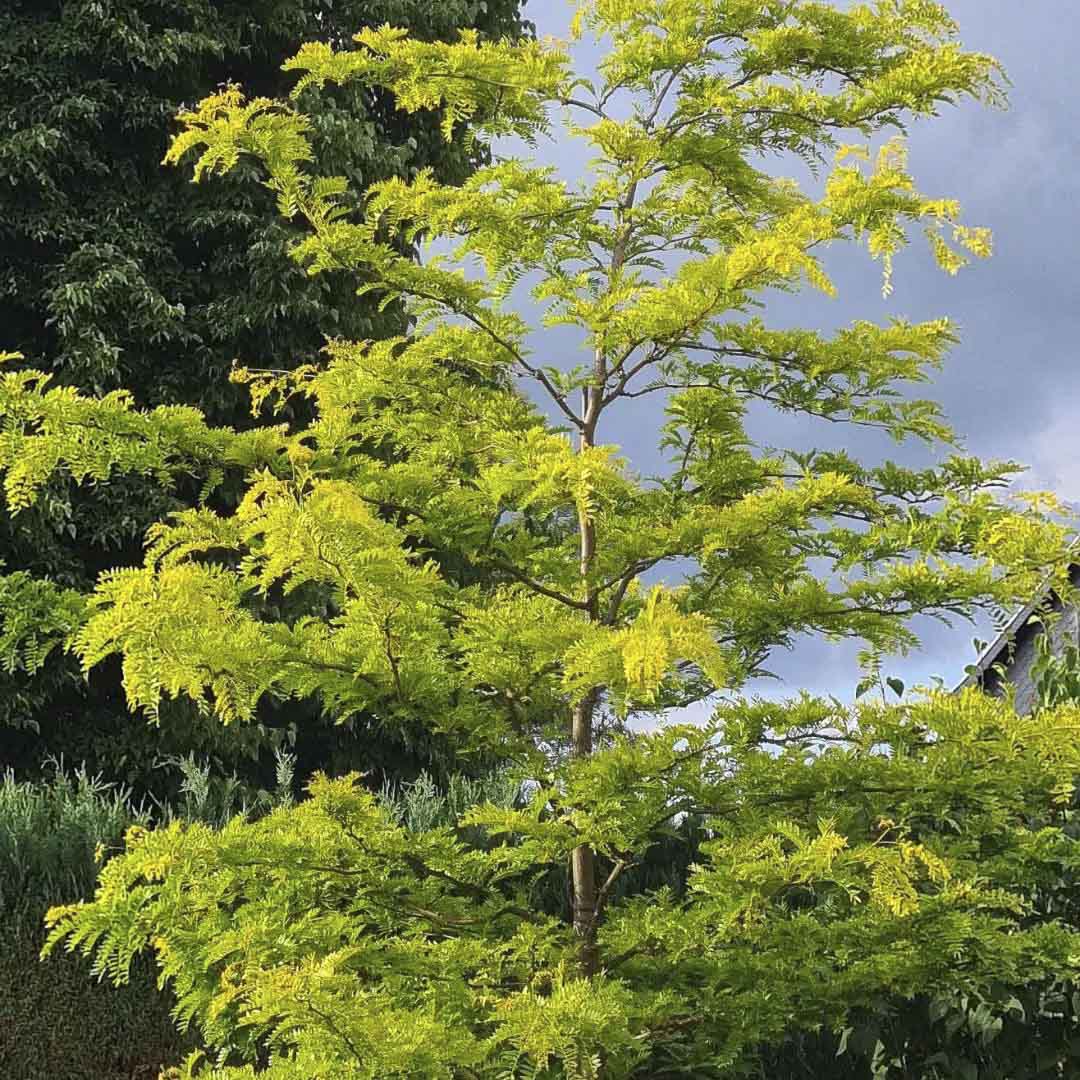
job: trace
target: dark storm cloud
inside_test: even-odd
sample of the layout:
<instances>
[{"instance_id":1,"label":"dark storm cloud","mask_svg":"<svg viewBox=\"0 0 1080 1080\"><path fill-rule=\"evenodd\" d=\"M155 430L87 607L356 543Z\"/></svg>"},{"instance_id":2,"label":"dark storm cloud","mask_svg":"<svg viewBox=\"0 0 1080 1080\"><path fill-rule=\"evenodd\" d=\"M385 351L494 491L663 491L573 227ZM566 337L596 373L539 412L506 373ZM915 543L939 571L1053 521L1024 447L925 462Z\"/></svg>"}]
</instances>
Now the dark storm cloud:
<instances>
[{"instance_id":1,"label":"dark storm cloud","mask_svg":"<svg viewBox=\"0 0 1080 1080\"><path fill-rule=\"evenodd\" d=\"M917 240L897 262L893 295L882 298L880 268L864 254L843 253L829 263L840 292L833 300L809 292L781 299L765 316L774 322L830 330L861 317L881 321L897 316L918 320L948 316L961 326L962 341L927 394L940 401L971 451L985 457L1009 457L1032 466L1023 486L1052 487L1067 499L1080 499L1080 383L1073 376L1080 338L1080 105L1075 89L1074 58L1080 54L1080 8L1074 0L954 0L946 4L961 26L964 46L996 55L1012 79L1011 108L1003 113L968 103L944 111L941 118L916 125L908 135L912 171L925 193L960 198L969 224L989 225L995 233L995 257L950 278L940 273ZM799 687L848 695L857 678L853 650L809 641L790 654L779 654L773 665L789 690ZM963 626L952 632L928 629L922 654L895 661L889 669L915 682L937 674L954 683L972 656L972 628ZM604 438L622 445L629 458L648 472L655 466L654 442L640 434L655 431L659 406L642 404L642 410L613 425ZM563 137L539 147L538 153L571 180L585 173L587 150L579 141ZM526 11L541 33L567 39L571 6L559 0L531 0ZM832 433L772 420L755 432L765 440L827 443ZM925 454L860 436L846 443L862 453L923 462ZM535 343L549 356L573 345L573 337L560 332ZM594 65L600 51L588 41L574 48L578 70Z\"/></svg>"}]
</instances>

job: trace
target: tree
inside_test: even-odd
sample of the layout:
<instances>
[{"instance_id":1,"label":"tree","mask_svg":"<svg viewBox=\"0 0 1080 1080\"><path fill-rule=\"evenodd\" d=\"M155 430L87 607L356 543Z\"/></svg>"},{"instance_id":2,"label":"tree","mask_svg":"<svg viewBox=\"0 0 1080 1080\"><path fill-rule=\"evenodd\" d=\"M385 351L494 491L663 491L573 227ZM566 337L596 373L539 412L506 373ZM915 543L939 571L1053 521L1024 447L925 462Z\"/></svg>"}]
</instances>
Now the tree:
<instances>
[{"instance_id":1,"label":"tree","mask_svg":"<svg viewBox=\"0 0 1080 1080\"><path fill-rule=\"evenodd\" d=\"M255 170L246 164L214 184L196 188L162 164L173 116L232 76L264 95L286 93L290 78L279 66L305 39L340 43L359 27L391 21L421 38L446 38L469 26L493 38L524 33L517 0L447 0L436 5L409 0L228 0L140 0L104 3L13 0L0 15L0 316L4 339L64 384L99 393L127 387L140 405L195 405L213 422L246 428L267 418L252 417L245 393L227 378L233 363L285 369L315 359L327 335L384 336L404 329L402 312L356 300L352 281L343 275L306 276L286 254L301 226L277 214L270 193L251 180ZM139 563L143 532L159 516L197 502L200 483L180 478L172 486L122 475L87 491L57 474L32 509L4 520L0 557L9 574L1 582L5 671L0 686L0 755L30 770L48 753L88 761L146 787L155 755L201 747L234 757L240 749L188 715L174 715L167 745L126 718L118 673L101 672L89 691L73 664L45 646L73 627L85 595L102 569ZM445 183L459 183L485 156L461 131L445 141L432 115L401 113L379 89L352 87L304 93L317 168L346 175L358 192L372 182L429 168ZM235 505L236 484L217 492L220 507ZM323 762L334 747L308 747Z\"/></svg>"},{"instance_id":2,"label":"tree","mask_svg":"<svg viewBox=\"0 0 1080 1080\"><path fill-rule=\"evenodd\" d=\"M1080 1053L1080 996L1070 971L1054 971L1045 979L1026 975L1020 984L1001 983L980 997L956 992L936 995L931 987L910 1001L887 996L870 1001L851 1014L842 1032L800 1033L763 1053L763 1075L812 1079L826 1074L844 1080L899 1080L912 1076L941 1078L972 1077L982 1080L1049 1080L1074 1074ZM1056 707L1080 702L1080 653L1053 631L1062 598L1049 594L1037 607L1031 621L1043 624L1035 639L1036 660L1031 671L1037 687L1035 709L1052 714ZM1037 883L1032 883L1027 919L1080 927L1074 865L1067 859ZM1077 836L1076 795L1061 811L1061 822L1067 836ZM998 685L1008 690L1007 672Z\"/></svg>"},{"instance_id":3,"label":"tree","mask_svg":"<svg viewBox=\"0 0 1080 1080\"><path fill-rule=\"evenodd\" d=\"M52 943L96 953L99 969L117 979L148 945L222 1060L189 1073L222 1077L730 1077L751 1069L761 1044L832 1026L874 997L969 993L1073 971L1075 933L1054 919L1028 920L1031 892L1076 857L1062 821L1080 759L1075 705L1024 717L975 692L851 706L802 696L781 704L739 696L773 650L809 632L863 640L871 655L914 647L913 617L963 615L1025 595L1068 555L1053 499L1004 500L994 494L1014 468L961 457L935 405L904 393L941 362L955 335L949 322L857 324L834 335L771 329L753 310L769 289L832 288L818 254L825 244L861 240L889 273L911 227L921 225L946 272L990 250L988 233L961 224L956 203L918 193L895 138L873 154L841 143L845 131L867 139L958 98L999 99L999 71L991 58L963 51L941 6L906 0L840 10L807 0L599 0L582 6L576 25L609 39L597 84L574 78L558 46L483 42L468 32L454 45L418 41L391 27L361 32L353 49L309 43L289 63L300 93L329 84L385 87L404 111L436 111L448 137L465 121L478 136L540 137L559 108L597 154L594 177L572 190L545 167L500 159L452 189L427 173L373 185L358 219L343 181L311 168L310 122L297 105L223 90L187 113L169 160L196 155L196 180L260 160L282 215L307 222L293 255L312 275L338 270L412 317L408 333L387 340L330 342L324 361L288 373L244 373L259 401L306 400L315 418L304 430L214 431L196 417L67 394L26 373L6 377L5 483L13 506L30 502L59 464L79 481L226 461L249 480L235 514L195 507L153 527L145 565L104 575L72 644L87 668L119 656L130 706L156 715L163 701L185 696L225 723L248 723L263 700L318 701L334 717L369 711L387 725L422 722L463 748L512 760L526 804L480 803L451 826L410 830L353 777L314 778L308 800L257 821L137 832L105 867L95 901L52 912ZM919 472L830 450L758 450L743 423L751 403L945 445L951 456ZM604 418L643 394L665 394L667 474L643 479L602 440ZM708 832L683 896L668 888L619 899L620 877L689 814ZM545 327L572 324L584 338L582 363L557 363L510 302L528 278ZM817 194L762 170L774 154L818 164L836 158ZM625 724L722 695L709 724L664 724L642 736ZM325 617L268 617L260 596L328 594ZM568 865L572 894L566 916L536 893L552 868ZM686 572L679 586L648 585L646 574L677 559ZM439 247L421 264L398 249L421 238ZM520 390L546 396L549 416Z\"/></svg>"}]
</instances>

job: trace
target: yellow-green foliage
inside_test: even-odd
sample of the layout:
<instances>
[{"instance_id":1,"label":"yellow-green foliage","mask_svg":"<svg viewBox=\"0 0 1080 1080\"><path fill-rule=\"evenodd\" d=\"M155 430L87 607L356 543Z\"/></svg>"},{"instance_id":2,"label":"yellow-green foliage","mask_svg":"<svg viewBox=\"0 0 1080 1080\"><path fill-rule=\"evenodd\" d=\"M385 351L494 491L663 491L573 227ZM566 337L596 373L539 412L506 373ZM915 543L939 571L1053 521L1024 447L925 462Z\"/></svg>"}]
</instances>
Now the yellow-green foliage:
<instances>
[{"instance_id":1,"label":"yellow-green foliage","mask_svg":"<svg viewBox=\"0 0 1080 1080\"><path fill-rule=\"evenodd\" d=\"M225 465L246 468L273 464L283 448L281 429L267 428L241 434L208 426L197 408L182 406L163 406L145 413L134 410L130 393L119 391L94 399L69 386L50 387L51 377L41 372L24 370L0 375L0 412L4 418L0 439L0 459L4 467L4 495L10 511L16 513L32 503L53 473L63 472L81 483L104 482L117 471L155 476L167 483L182 472L216 484ZM14 354L0 354L0 360L22 359Z\"/></svg>"},{"instance_id":2,"label":"yellow-green foliage","mask_svg":"<svg viewBox=\"0 0 1080 1080\"><path fill-rule=\"evenodd\" d=\"M211 1041L244 1045L263 1039L274 1052L268 1078L501 1076L508 1055L522 1054L535 1065L599 1057L603 1076L646 1076L658 1047L686 1025L703 1075L721 1075L752 1045L794 1027L840 1020L846 1008L884 990L904 996L944 985L976 992L993 980L1020 981L1073 971L1075 935L1050 923L1022 929L1030 888L1076 862L1075 844L1055 824L1080 764L1080 711L1072 705L1032 719L970 691L906 706L865 706L849 712L822 701L730 706L708 727L682 726L615 744L591 758L557 767L521 811L484 803L460 818L491 836L487 851L465 845L450 826L411 832L352 778L313 781L307 801L251 823L239 817L219 832L197 823L128 831L126 853L105 865L95 902L53 909L51 943L95 953L97 970L122 981L134 956L149 946L178 993L180 1017L197 1018ZM681 813L702 814L713 833L683 901L664 893L609 906L599 935L608 970L588 981L577 976L574 934L562 921L529 909L531 875L561 864L580 842L618 861L640 858L666 823Z\"/></svg>"},{"instance_id":3,"label":"yellow-green foliage","mask_svg":"<svg viewBox=\"0 0 1080 1080\"><path fill-rule=\"evenodd\" d=\"M105 575L72 642L88 668L118 653L131 705L154 715L163 696L188 696L225 722L254 720L262 699L318 698L331 714L424 725L452 734L463 753L495 747L532 786L527 808L478 807L459 822L490 844L469 846L453 828L408 832L352 780L316 780L307 803L216 832L193 824L132 836L91 904L54 911L52 943L85 950L115 979L148 944L180 994L182 1015L253 1063L265 1045L273 1078L730 1076L760 1040L832 1022L877 994L976 992L992 983L1071 971L1076 948L1066 928L1026 920L1031 888L1074 864L1060 809L1080 765L1080 715L1071 705L1024 720L975 694L849 712L830 702L750 703L733 695L800 633L862 639L873 656L916 644L910 621L1008 603L1066 565L1065 533L1051 498L1007 502L994 494L1016 468L963 458L935 404L908 395L942 363L956 333L948 321L858 323L834 335L775 329L752 311L769 289L833 289L819 258L826 244L863 244L889 277L911 230L924 230L944 272L989 253L989 235L962 223L956 202L920 193L895 138L874 155L858 144L961 97L997 100L1001 78L992 59L964 51L944 10L925 0L836 7L808 0L599 0L583 5L578 25L610 36L598 84L573 79L558 45L412 42L392 28L361 34L355 50L311 45L287 65L312 83L358 80L481 132L542 135L560 114L596 154L594 175L575 188L530 161L498 161L451 190L424 174L371 188L362 219L346 211L342 181L310 175L307 119L291 103L250 101L232 87L190 111L169 160L194 158L196 177L256 157L283 213L310 226L293 254L313 274L332 268L411 313L412 332L390 342L329 342L324 362L291 374L240 372L260 402L305 394L315 414L309 427L240 440L185 415L135 413L125 397L93 403L20 376L8 384L0 462L24 502L55 467L103 481L115 470L247 469L247 489L235 513L192 509L153 529L145 564ZM754 404L945 446L949 455L925 471L854 460L848 453L757 448L743 421ZM685 898L664 893L618 903L617 881L681 813L699 815L712 834ZM666 394L665 476L646 480L602 437L605 414L645 394ZM727 697L711 726L619 736L619 719L700 701L719 690ZM575 925L533 909L533 882L574 855ZM322 614L290 622L251 602L300 590L320 599ZM819 195L761 169L779 155L827 170ZM511 309L512 288L527 279L543 312L539 329ZM580 358L549 351L543 330L565 323L579 330ZM683 585L648 587L646 574L667 566L684 572ZM254 1064L208 1072L192 1061L189 1075L252 1076ZM437 244L419 264L403 255L402 241Z\"/></svg>"}]
</instances>

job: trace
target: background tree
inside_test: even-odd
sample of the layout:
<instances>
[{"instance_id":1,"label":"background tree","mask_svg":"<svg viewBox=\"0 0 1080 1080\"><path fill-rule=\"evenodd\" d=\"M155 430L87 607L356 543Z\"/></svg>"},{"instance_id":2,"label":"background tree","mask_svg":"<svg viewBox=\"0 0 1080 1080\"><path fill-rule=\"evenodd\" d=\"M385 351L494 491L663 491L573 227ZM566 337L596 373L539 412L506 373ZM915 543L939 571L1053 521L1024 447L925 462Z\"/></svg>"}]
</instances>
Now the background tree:
<instances>
[{"instance_id":1,"label":"background tree","mask_svg":"<svg viewBox=\"0 0 1080 1080\"><path fill-rule=\"evenodd\" d=\"M326 336L373 337L402 331L403 313L356 299L353 279L332 273L310 278L287 256L301 224L275 213L272 194L252 181L256 167L241 162L234 175L197 188L161 164L173 115L233 77L260 94L284 94L293 81L279 66L305 39L340 43L359 28L391 21L421 39L445 38L468 26L494 38L523 33L519 0L336 0L11 0L0 13L0 318L5 345L19 349L61 383L98 393L126 387L140 405L196 405L212 423L254 424L246 394L226 377L233 362L283 369L314 359ZM0 582L4 674L0 682L0 758L27 771L53 753L147 786L155 756L200 746L233 758L240 748L180 713L164 734L144 732L126 716L116 669L102 671L87 690L76 667L46 645L77 622L83 594L104 568L138 563L147 524L197 499L200 481L188 478L173 484L118 475L89 491L58 473L33 508L4 520L0 558L10 575ZM385 91L356 85L304 93L317 169L347 176L355 191L392 176L413 176L428 166L445 183L459 183L485 156L482 145L466 140L464 129L446 141L431 114L400 112ZM305 760L328 762L342 747L327 741L299 748ZM409 771L410 754L398 747L386 757ZM218 505L235 501L232 489L218 489ZM419 744L410 757L421 764L431 753ZM297 718L266 717L272 728Z\"/></svg>"},{"instance_id":2,"label":"background tree","mask_svg":"<svg viewBox=\"0 0 1080 1080\"><path fill-rule=\"evenodd\" d=\"M1075 1074L1080 1054L1080 1003L1074 971L1022 972L1019 982L1002 981L979 993L937 993L932 986L911 998L880 995L850 1013L843 1029L793 1033L779 1043L760 1049L760 1076L792 1080L816 1080L825 1074L843 1080L906 1080L911 1077L951 1080L1050 1080ZM1062 639L1050 631L1061 612L1055 611L1059 598L1049 595L1031 620L1047 627L1035 639L1036 660L1032 672L1037 688L1036 711L1046 713L1046 723L1054 723L1053 711L1080 703L1080 653L1067 639L1058 653L1054 648ZM1029 886L1028 921L1079 927L1074 861L1067 857ZM1053 818L1055 824L1076 841L1076 794ZM1033 804L1029 828L1046 824Z\"/></svg>"},{"instance_id":3,"label":"background tree","mask_svg":"<svg viewBox=\"0 0 1080 1080\"><path fill-rule=\"evenodd\" d=\"M895 139L873 153L839 143L845 130L866 139L959 97L998 98L995 62L964 51L943 8L918 0L839 10L807 0L596 0L577 20L609 39L597 86L574 79L560 50L535 44L425 43L389 27L359 34L355 50L310 43L287 66L301 73L295 97L328 84L386 87L405 111L438 110L445 135L467 120L483 135L540 135L558 105L596 152L595 176L574 190L526 161L499 161L451 189L427 173L374 185L357 220L344 178L316 174L303 109L227 89L188 113L170 159L198 150L196 179L260 159L282 215L308 223L292 253L310 273L342 271L412 316L409 333L384 341L333 340L324 361L288 374L246 374L258 399L301 397L314 409L311 425L240 434L208 428L198 417L64 394L30 372L4 379L6 492L14 508L33 500L58 466L79 480L216 465L247 468L248 486L235 513L192 508L153 528L145 565L106 574L72 643L87 667L119 655L130 704L157 716L163 701L187 697L228 724L250 722L264 700L318 701L330 715L374 714L386 725L423 723L468 751L509 757L530 793L526 807L485 802L443 828L409 829L354 778L313 780L307 802L219 830L180 825L128 836L127 853L107 863L96 901L53 911L54 941L97 953L100 969L120 979L134 955L150 944L189 1016L237 1065L209 1071L223 1077L730 1076L754 1069L761 1044L831 1026L874 998L966 994L1072 972L1075 932L1055 919L1031 919L1032 893L1076 858L1063 818L1080 760L1080 713L1073 704L1027 717L977 693L847 709L833 701L752 702L737 696L773 650L808 632L863 640L874 654L914 646L914 616L961 614L1024 596L1068 555L1050 498L1007 504L991 493L1013 470L954 455L921 472L825 450L758 450L743 424L750 402L947 445L955 441L934 405L904 393L941 362L955 334L948 322L857 324L833 336L773 329L749 313L769 289L833 288L819 260L824 244L863 240L890 270L911 226L923 226L945 271L989 250L988 234L960 224L956 203L919 194ZM603 418L641 394L665 394L667 474L644 479L601 440ZM618 879L687 814L709 832L684 888L617 901ZM556 364L507 300L527 275L547 326L574 324L585 342L581 364ZM723 694L711 723L631 736L622 723ZM819 165L836 153L821 190L809 194L761 169L776 154ZM573 894L566 918L537 902L535 884L568 863ZM273 616L262 596L328 595L325 618ZM649 585L644 575L676 560L687 571L680 586ZM399 250L423 235L442 253L420 265ZM550 417L519 392L519 380L548 401Z\"/></svg>"}]
</instances>

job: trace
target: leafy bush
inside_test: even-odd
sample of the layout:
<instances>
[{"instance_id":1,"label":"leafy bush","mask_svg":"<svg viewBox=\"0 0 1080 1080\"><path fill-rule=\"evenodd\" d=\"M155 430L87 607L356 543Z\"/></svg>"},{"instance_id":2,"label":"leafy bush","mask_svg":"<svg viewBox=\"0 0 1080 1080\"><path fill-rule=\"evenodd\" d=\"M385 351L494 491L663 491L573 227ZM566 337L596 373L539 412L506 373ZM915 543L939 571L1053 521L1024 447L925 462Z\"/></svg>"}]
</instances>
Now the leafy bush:
<instances>
[{"instance_id":1,"label":"leafy bush","mask_svg":"<svg viewBox=\"0 0 1080 1080\"><path fill-rule=\"evenodd\" d=\"M133 805L128 790L88 775L84 768L68 774L60 763L54 763L54 775L39 783L19 782L9 768L0 781L0 912L5 917L39 915L49 905L92 893L102 853L119 844L128 825L148 823L147 810Z\"/></svg>"},{"instance_id":2,"label":"leafy bush","mask_svg":"<svg viewBox=\"0 0 1080 1080\"><path fill-rule=\"evenodd\" d=\"M399 824L412 831L419 832L454 826L467 810L486 802L509 809L518 804L523 792L521 783L507 774L494 774L487 777L473 778L459 774L452 774L442 789L427 772L422 772L415 782L400 784L384 784L380 794L382 802Z\"/></svg>"},{"instance_id":3,"label":"leafy bush","mask_svg":"<svg viewBox=\"0 0 1080 1080\"><path fill-rule=\"evenodd\" d=\"M105 782L81 769L69 772L56 762L51 777L38 783L18 782L10 769L0 777L0 1076L21 1080L104 1080L156 1075L160 1066L179 1059L191 1049L191 1040L178 1034L170 1018L173 998L157 989L151 964L137 961L129 984L119 989L96 981L89 961L64 954L41 961L38 956L44 939L42 919L47 906L91 894L101 859L119 846L124 832L131 824L148 824L148 808L133 804L128 790Z\"/></svg>"},{"instance_id":4,"label":"leafy bush","mask_svg":"<svg viewBox=\"0 0 1080 1080\"><path fill-rule=\"evenodd\" d=\"M172 995L157 990L152 964L141 960L134 965L130 982L120 989L94 979L90 963L78 956L58 955L39 961L43 936L34 921L5 914L0 920L0 1074L7 1080L153 1080L160 1067L182 1059L193 1047L192 1040L178 1033L170 1017Z\"/></svg>"}]
</instances>

